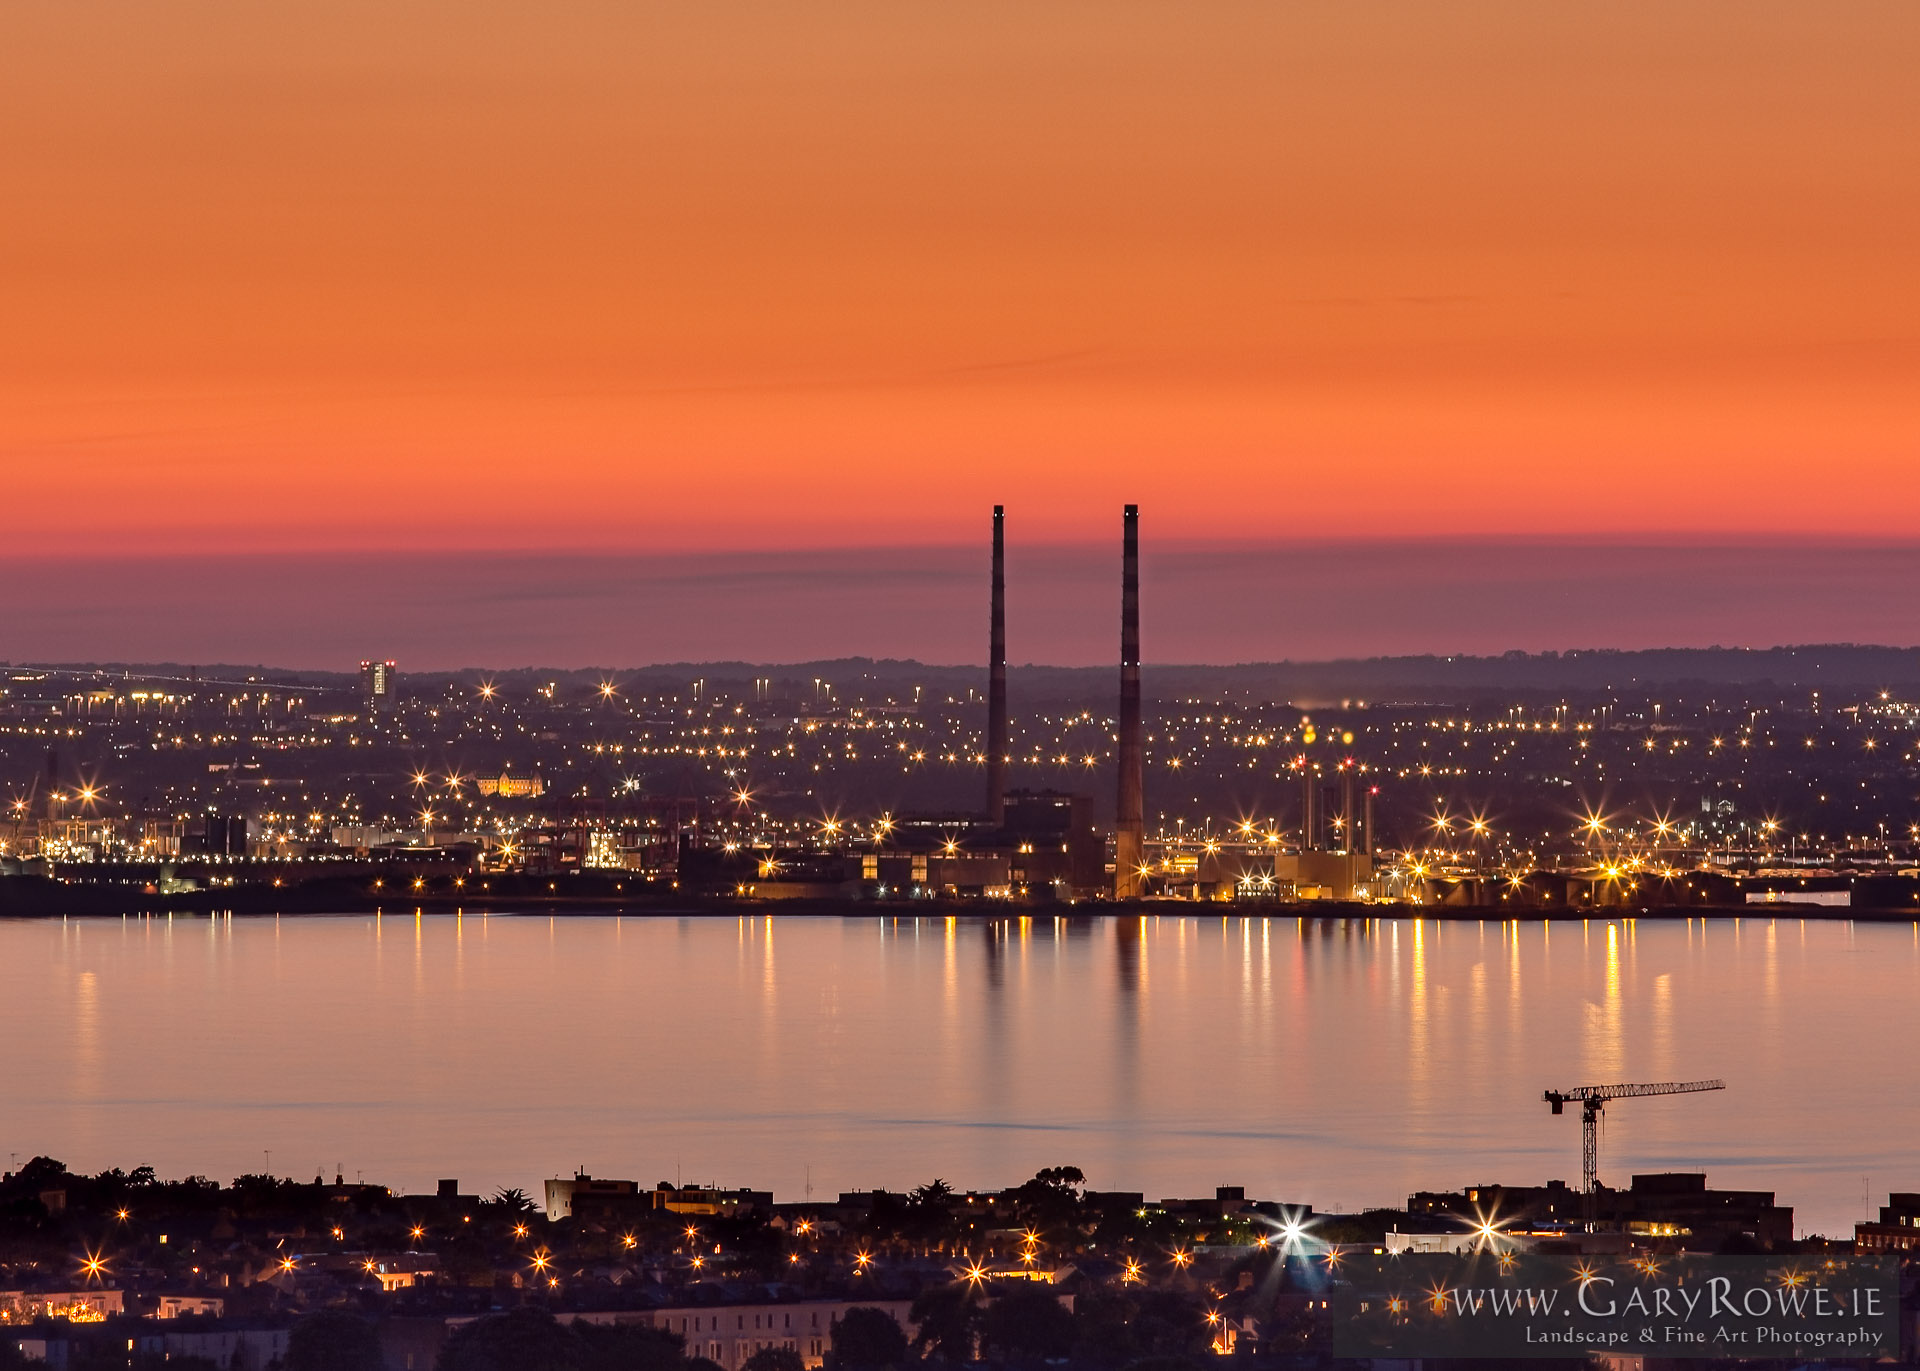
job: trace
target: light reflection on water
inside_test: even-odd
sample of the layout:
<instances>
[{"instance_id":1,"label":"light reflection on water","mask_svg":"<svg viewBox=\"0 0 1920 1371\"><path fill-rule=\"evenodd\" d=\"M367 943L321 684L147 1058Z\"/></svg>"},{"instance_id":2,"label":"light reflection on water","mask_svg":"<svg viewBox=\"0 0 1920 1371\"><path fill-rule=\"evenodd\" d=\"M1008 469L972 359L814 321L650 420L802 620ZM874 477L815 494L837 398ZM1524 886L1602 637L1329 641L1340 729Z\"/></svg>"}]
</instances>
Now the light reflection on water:
<instances>
[{"instance_id":1,"label":"light reflection on water","mask_svg":"<svg viewBox=\"0 0 1920 1371\"><path fill-rule=\"evenodd\" d=\"M1066 919L421 917L411 914L298 919L148 918L0 923L0 1031L11 1049L0 1089L0 1152L47 1153L84 1169L152 1164L167 1174L238 1175L271 1148L283 1170L345 1170L416 1190L451 1175L471 1186L528 1188L573 1166L650 1183L673 1176L773 1187L783 1198L944 1178L959 1185L1011 1184L1044 1165L1079 1164L1096 1187L1184 1195L1222 1184L1321 1207L1399 1202L1412 1189L1578 1177L1578 1124L1549 1114L1541 1091L1598 1082L1726 1077L1726 1093L1622 1103L1607 1111L1601 1176L1622 1184L1634 1170L1707 1169L1714 1184L1778 1189L1808 1229L1839 1233L1860 1216L1860 1190L1920 1189L1920 1064L1898 1043L1920 997L1920 926L1775 919L1516 923L1176 916Z\"/></svg>"}]
</instances>

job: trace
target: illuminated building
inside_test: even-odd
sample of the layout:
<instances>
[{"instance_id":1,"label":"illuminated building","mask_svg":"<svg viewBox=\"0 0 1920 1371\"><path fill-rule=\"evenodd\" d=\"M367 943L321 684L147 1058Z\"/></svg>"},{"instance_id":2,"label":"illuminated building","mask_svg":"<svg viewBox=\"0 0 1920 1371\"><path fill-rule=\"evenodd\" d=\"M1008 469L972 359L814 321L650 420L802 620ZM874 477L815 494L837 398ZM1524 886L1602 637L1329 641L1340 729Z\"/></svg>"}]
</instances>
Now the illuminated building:
<instances>
[{"instance_id":1,"label":"illuminated building","mask_svg":"<svg viewBox=\"0 0 1920 1371\"><path fill-rule=\"evenodd\" d=\"M744 1189L728 1190L699 1186L677 1188L663 1181L652 1190L642 1190L636 1181L595 1178L581 1172L570 1178L555 1178L545 1181L546 1212L550 1221L556 1222L572 1218L602 1220L628 1219L659 1211L699 1217L736 1217L755 1210L772 1210L773 1192Z\"/></svg>"},{"instance_id":2,"label":"illuminated building","mask_svg":"<svg viewBox=\"0 0 1920 1371\"><path fill-rule=\"evenodd\" d=\"M588 847L582 859L582 865L589 868L606 869L622 868L625 864L625 857L621 847L619 834L603 829L594 829L588 835Z\"/></svg>"},{"instance_id":3,"label":"illuminated building","mask_svg":"<svg viewBox=\"0 0 1920 1371\"><path fill-rule=\"evenodd\" d=\"M504 771L498 777L480 777L475 783L479 794L490 797L517 798L540 797L545 791L544 782L539 775L516 777Z\"/></svg>"},{"instance_id":4,"label":"illuminated building","mask_svg":"<svg viewBox=\"0 0 1920 1371\"><path fill-rule=\"evenodd\" d=\"M735 1217L755 1209L771 1210L773 1206L773 1192L745 1189L723 1190L708 1186L670 1187L662 1181L651 1194L651 1204L654 1209L685 1215Z\"/></svg>"},{"instance_id":5,"label":"illuminated building","mask_svg":"<svg viewBox=\"0 0 1920 1371\"><path fill-rule=\"evenodd\" d=\"M0 1323L27 1323L44 1318L86 1323L97 1322L125 1313L125 1294L116 1287L58 1291L0 1291Z\"/></svg>"},{"instance_id":6,"label":"illuminated building","mask_svg":"<svg viewBox=\"0 0 1920 1371\"><path fill-rule=\"evenodd\" d=\"M639 1208L651 1208L650 1203L641 1193L637 1182L628 1180L597 1179L579 1172L573 1178L552 1178L545 1182L546 1213L549 1221L556 1222L572 1218L579 1210L590 1206L604 1209L610 1202L615 1205L623 1203Z\"/></svg>"},{"instance_id":7,"label":"illuminated building","mask_svg":"<svg viewBox=\"0 0 1920 1371\"><path fill-rule=\"evenodd\" d=\"M394 660L377 661L363 660L360 665L362 696L366 713L370 717L393 714L397 699L397 664Z\"/></svg>"},{"instance_id":8,"label":"illuminated building","mask_svg":"<svg viewBox=\"0 0 1920 1371\"><path fill-rule=\"evenodd\" d=\"M1878 1222L1863 1222L1855 1225L1855 1250L1859 1253L1920 1253L1920 1192L1894 1192L1889 1195L1889 1204L1881 1207Z\"/></svg>"},{"instance_id":9,"label":"illuminated building","mask_svg":"<svg viewBox=\"0 0 1920 1371\"><path fill-rule=\"evenodd\" d=\"M1641 1173L1632 1175L1630 1188L1616 1189L1601 1184L1596 1197L1600 1233L1627 1234L1631 1239L1661 1241L1692 1250L1717 1250L1726 1239L1738 1236L1768 1249L1793 1239L1793 1209L1776 1204L1774 1192L1707 1189L1705 1173ZM1516 1226L1570 1231L1581 1222L1583 1196L1562 1181L1536 1187L1481 1185L1459 1192L1418 1192L1409 1198L1408 1212L1424 1216L1452 1216L1464 1228L1471 1214L1496 1214Z\"/></svg>"},{"instance_id":10,"label":"illuminated building","mask_svg":"<svg viewBox=\"0 0 1920 1371\"><path fill-rule=\"evenodd\" d=\"M220 1297L197 1294L164 1294L159 1296L153 1314L154 1318L166 1320L181 1318L196 1318L201 1317L218 1319L224 1315L225 1301Z\"/></svg>"},{"instance_id":11,"label":"illuminated building","mask_svg":"<svg viewBox=\"0 0 1920 1371\"><path fill-rule=\"evenodd\" d=\"M728 1305L578 1314L580 1321L649 1326L683 1337L688 1357L701 1356L729 1371L739 1371L750 1356L764 1348L777 1347L794 1350L809 1371L823 1366L833 1327L853 1308L876 1309L893 1318L910 1338L917 1329L911 1320L912 1301L880 1298L855 1298L841 1301L811 1300L777 1304Z\"/></svg>"}]
</instances>

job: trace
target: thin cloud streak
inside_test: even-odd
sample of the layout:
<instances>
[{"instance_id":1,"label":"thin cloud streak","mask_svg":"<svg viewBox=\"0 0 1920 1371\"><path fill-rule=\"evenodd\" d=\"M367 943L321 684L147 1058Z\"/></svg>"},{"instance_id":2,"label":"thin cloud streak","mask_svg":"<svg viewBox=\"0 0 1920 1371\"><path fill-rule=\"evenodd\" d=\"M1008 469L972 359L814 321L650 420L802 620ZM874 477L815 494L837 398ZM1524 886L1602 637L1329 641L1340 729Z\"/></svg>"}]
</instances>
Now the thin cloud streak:
<instances>
[{"instance_id":1,"label":"thin cloud streak","mask_svg":"<svg viewBox=\"0 0 1920 1371\"><path fill-rule=\"evenodd\" d=\"M395 656L410 670L481 666L638 666L662 662L810 660L858 655L961 664L983 661L986 635L986 549L939 547L646 556L594 553L330 554L0 563L14 592L0 611L0 652L14 662L100 660L256 663L344 670L365 656ZM1603 647L1770 646L1811 642L1920 643L1920 544L1751 544L1712 546L1436 541L1420 543L1149 544L1143 567L1146 656L1156 663L1221 663ZM1113 660L1118 621L1117 553L1101 545L1014 546L1009 549L1009 647L1016 663L1095 666Z\"/></svg>"}]
</instances>

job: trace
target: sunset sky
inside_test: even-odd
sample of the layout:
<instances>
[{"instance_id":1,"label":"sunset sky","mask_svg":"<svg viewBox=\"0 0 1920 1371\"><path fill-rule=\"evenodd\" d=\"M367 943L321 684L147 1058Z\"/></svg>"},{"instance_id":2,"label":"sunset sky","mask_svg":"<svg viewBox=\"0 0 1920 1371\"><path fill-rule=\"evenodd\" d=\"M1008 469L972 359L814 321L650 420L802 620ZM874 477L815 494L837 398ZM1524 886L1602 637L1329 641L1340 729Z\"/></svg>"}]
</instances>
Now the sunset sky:
<instances>
[{"instance_id":1,"label":"sunset sky","mask_svg":"<svg viewBox=\"0 0 1920 1371\"><path fill-rule=\"evenodd\" d=\"M0 447L10 556L329 552L365 548L671 552L952 545L978 538L986 505L1006 501L1039 543L1109 538L1121 500L1141 502L1159 538L1245 541L1473 534L1908 537L1920 499L1920 7L1907 0L1849 3L1366 4L862 3L182 0L159 6L13 0L0 13Z\"/></svg>"}]
</instances>

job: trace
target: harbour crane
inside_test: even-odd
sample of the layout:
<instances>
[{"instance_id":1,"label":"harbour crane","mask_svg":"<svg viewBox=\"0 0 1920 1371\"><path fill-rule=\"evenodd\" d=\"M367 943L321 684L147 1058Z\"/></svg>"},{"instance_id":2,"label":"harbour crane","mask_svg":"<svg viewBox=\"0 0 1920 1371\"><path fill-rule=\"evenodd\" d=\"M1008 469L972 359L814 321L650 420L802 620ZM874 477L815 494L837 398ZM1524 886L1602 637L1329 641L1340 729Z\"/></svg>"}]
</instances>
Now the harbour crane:
<instances>
[{"instance_id":1,"label":"harbour crane","mask_svg":"<svg viewBox=\"0 0 1920 1371\"><path fill-rule=\"evenodd\" d=\"M1606 1104L1619 1099L1682 1094L1721 1090L1727 1087L1722 1079L1700 1081L1584 1086L1562 1091L1548 1090L1543 1094L1554 1115L1562 1114L1564 1105L1577 1102L1582 1105L1583 1149L1582 1185L1585 1231L1593 1232L1597 1197L1597 1128L1600 1115Z\"/></svg>"}]
</instances>

